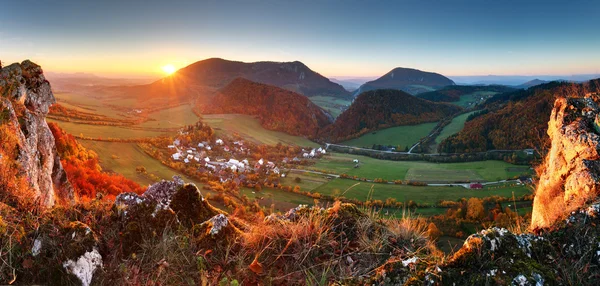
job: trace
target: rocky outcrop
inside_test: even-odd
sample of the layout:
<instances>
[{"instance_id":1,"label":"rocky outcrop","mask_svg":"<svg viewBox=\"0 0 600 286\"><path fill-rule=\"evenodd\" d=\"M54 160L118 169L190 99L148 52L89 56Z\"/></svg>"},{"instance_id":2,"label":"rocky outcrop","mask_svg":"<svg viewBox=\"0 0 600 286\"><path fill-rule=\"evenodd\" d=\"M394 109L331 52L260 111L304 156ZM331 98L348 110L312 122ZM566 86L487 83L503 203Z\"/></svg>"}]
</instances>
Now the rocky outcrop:
<instances>
[{"instance_id":1,"label":"rocky outcrop","mask_svg":"<svg viewBox=\"0 0 600 286\"><path fill-rule=\"evenodd\" d=\"M599 186L600 180L600 155L598 151L600 147L599 125L600 119L600 111L597 104L598 96L594 95L589 95L584 98L560 98L556 100L548 126L548 134L551 140L551 148L545 160L534 200L531 227L535 229L552 226L557 220L562 218L570 212L584 205L598 196L600 190Z\"/></svg>"},{"instance_id":2,"label":"rocky outcrop","mask_svg":"<svg viewBox=\"0 0 600 286\"><path fill-rule=\"evenodd\" d=\"M56 102L48 82L44 77L41 67L29 61L25 61L20 64L16 63L0 69L0 111L2 115L0 124L9 124L14 128L18 141L18 160L20 171L27 179L41 205L49 207L59 202L70 203L74 201L74 194L73 189L66 176L56 150L54 138L45 120L49 107Z\"/></svg>"}]
</instances>

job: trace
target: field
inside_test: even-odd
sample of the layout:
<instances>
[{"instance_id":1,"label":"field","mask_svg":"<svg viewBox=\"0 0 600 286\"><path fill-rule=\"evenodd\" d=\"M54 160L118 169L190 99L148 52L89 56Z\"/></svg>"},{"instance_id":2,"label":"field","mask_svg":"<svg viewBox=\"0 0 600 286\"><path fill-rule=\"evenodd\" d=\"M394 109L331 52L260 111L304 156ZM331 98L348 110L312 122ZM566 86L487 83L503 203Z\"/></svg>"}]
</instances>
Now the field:
<instances>
[{"instance_id":1,"label":"field","mask_svg":"<svg viewBox=\"0 0 600 286\"><path fill-rule=\"evenodd\" d=\"M351 100L342 99L334 97L326 96L314 96L312 97L308 97L311 101L320 107L327 111L335 118L336 118L342 113L342 109L346 108L351 104Z\"/></svg>"},{"instance_id":2,"label":"field","mask_svg":"<svg viewBox=\"0 0 600 286\"><path fill-rule=\"evenodd\" d=\"M330 178L326 178L325 176L316 174L297 172L291 172L287 174L287 177L281 179L281 184L288 186L294 186L298 185L304 191L312 191L325 183L329 182Z\"/></svg>"},{"instance_id":3,"label":"field","mask_svg":"<svg viewBox=\"0 0 600 286\"><path fill-rule=\"evenodd\" d=\"M460 132L464 127L464 125L469 115L477 111L472 111L474 112L465 113L458 116L452 119L451 123L444 127L444 128L436 138L435 141L438 144L442 142L445 139L456 133Z\"/></svg>"},{"instance_id":4,"label":"field","mask_svg":"<svg viewBox=\"0 0 600 286\"><path fill-rule=\"evenodd\" d=\"M314 204L314 200L310 197L299 194L283 191L278 189L264 188L259 192L255 192L253 189L245 188L240 189L240 193L246 196L251 199L257 199L260 205L269 208L274 205L275 210L284 213L288 211L289 209L294 208L301 204L312 205Z\"/></svg>"},{"instance_id":5,"label":"field","mask_svg":"<svg viewBox=\"0 0 600 286\"><path fill-rule=\"evenodd\" d=\"M427 136L434 128L438 124L434 122L435 123L425 123L417 125L407 126L399 126L376 131L342 143L340 144L358 147L366 147L371 148L374 144L398 146L402 147L397 151L404 151L406 147L410 147L422 138Z\"/></svg>"},{"instance_id":6,"label":"field","mask_svg":"<svg viewBox=\"0 0 600 286\"><path fill-rule=\"evenodd\" d=\"M479 181L495 181L510 178L531 171L523 166L517 166L501 161L485 161L457 163L436 163L420 161L398 161L380 160L364 156L360 156L349 154L345 154L333 153L326 156L315 163L311 168L317 170L324 170L338 174L344 173L352 176L356 176L369 179L380 178L387 180L411 180L437 182L449 182L464 181L466 175L468 180ZM360 163L358 168L354 168L353 159L358 159ZM421 176L420 172L426 172L430 177Z\"/></svg>"},{"instance_id":7,"label":"field","mask_svg":"<svg viewBox=\"0 0 600 286\"><path fill-rule=\"evenodd\" d=\"M147 185L154 182L146 176L138 173L135 170L137 166L144 166L149 174L153 174L159 178L170 180L173 175L179 175L183 177L186 182L192 182L199 186L203 185L199 182L181 175L174 170L167 167L145 153L134 143L105 142L86 140L77 140L85 147L94 151L98 154L102 168L106 171L110 171L121 174L126 177L142 185Z\"/></svg>"},{"instance_id":8,"label":"field","mask_svg":"<svg viewBox=\"0 0 600 286\"><path fill-rule=\"evenodd\" d=\"M149 116L150 120L136 126L143 128L179 128L188 125L195 124L199 119L196 115L192 110L191 106L187 105L181 105L176 107L161 110L150 114Z\"/></svg>"},{"instance_id":9,"label":"field","mask_svg":"<svg viewBox=\"0 0 600 286\"><path fill-rule=\"evenodd\" d=\"M372 183L355 181L346 179L335 179L321 186L314 191L323 194L333 195L365 201L369 199L374 200L380 200L384 201L388 198L394 198L400 202L407 202L411 200L417 203L433 205L442 200L455 201L461 198L467 198L474 197L483 198L492 196L511 197L514 192L515 197L520 197L533 192L527 186L510 184L502 185L495 185L487 186L480 190L474 189L467 189L459 186L449 187L416 186Z\"/></svg>"},{"instance_id":10,"label":"field","mask_svg":"<svg viewBox=\"0 0 600 286\"><path fill-rule=\"evenodd\" d=\"M257 119L252 116L237 114L218 114L216 115L203 115L203 121L213 127L217 134L237 134L246 140L249 140L258 143L272 145L279 143L291 145L295 145L309 147L318 147L319 145L305 138L298 136L294 136L281 132L268 130L262 127Z\"/></svg>"},{"instance_id":11,"label":"field","mask_svg":"<svg viewBox=\"0 0 600 286\"><path fill-rule=\"evenodd\" d=\"M67 132L73 135L82 135L86 137L108 139L106 138L125 139L130 139L148 137L154 137L167 134L164 132L150 130L134 129L127 127L83 124L82 124L51 119L47 119L48 122L54 122Z\"/></svg>"}]
</instances>

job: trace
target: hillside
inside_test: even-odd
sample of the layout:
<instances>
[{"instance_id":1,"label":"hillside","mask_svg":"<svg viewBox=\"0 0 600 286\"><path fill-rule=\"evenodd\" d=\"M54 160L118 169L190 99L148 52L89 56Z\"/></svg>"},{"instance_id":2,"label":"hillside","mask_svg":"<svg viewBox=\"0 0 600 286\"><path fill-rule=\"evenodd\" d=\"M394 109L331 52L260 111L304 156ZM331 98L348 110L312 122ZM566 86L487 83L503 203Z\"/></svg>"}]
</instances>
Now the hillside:
<instances>
[{"instance_id":1,"label":"hillside","mask_svg":"<svg viewBox=\"0 0 600 286\"><path fill-rule=\"evenodd\" d=\"M522 84L515 86L515 88L526 89L530 88L531 87L536 86L550 82L548 81L537 79L533 79Z\"/></svg>"},{"instance_id":2,"label":"hillside","mask_svg":"<svg viewBox=\"0 0 600 286\"><path fill-rule=\"evenodd\" d=\"M540 150L546 150L548 140L547 131L547 119L550 115L553 102L557 97L566 96L582 95L600 91L600 80L594 80L583 84L578 84L554 82L534 87L527 90L521 90L510 93L500 94L489 99L485 104L485 112L467 121L463 130L441 142L438 151L451 153L458 152L474 152L490 150L507 150L533 148Z\"/></svg>"},{"instance_id":3,"label":"hillside","mask_svg":"<svg viewBox=\"0 0 600 286\"><path fill-rule=\"evenodd\" d=\"M435 102L456 102L460 101L463 96L479 92L501 93L513 91L516 89L510 87L499 85L474 86L460 85L454 85L452 86L448 86L438 90L429 92L422 93L417 95L417 97Z\"/></svg>"},{"instance_id":4,"label":"hillside","mask_svg":"<svg viewBox=\"0 0 600 286\"><path fill-rule=\"evenodd\" d=\"M400 90L387 89L383 90L376 90L363 93L356 98L350 107L339 116L333 124L325 128L319 137L328 142L339 142L355 138L370 132L390 127L405 125L413 125L428 122L436 122L461 110L461 108L457 106L441 103L435 103L417 98Z\"/></svg>"},{"instance_id":5,"label":"hillside","mask_svg":"<svg viewBox=\"0 0 600 286\"><path fill-rule=\"evenodd\" d=\"M403 68L398 67L394 69L377 79L372 81L367 82L361 86L354 94L356 96L367 91L379 89L398 89L413 95L438 89L447 86L456 84L452 80L440 74L431 72L426 72L415 69Z\"/></svg>"},{"instance_id":6,"label":"hillside","mask_svg":"<svg viewBox=\"0 0 600 286\"><path fill-rule=\"evenodd\" d=\"M196 62L179 70L174 74L147 85L142 85L126 87L117 87L104 90L113 94L139 97L151 97L172 98L180 100L198 99L202 100L209 99L214 91L224 87L235 79L241 77L252 81L275 86L299 93L309 97L318 95L345 98L352 96L340 85L332 82L300 62L257 62L249 63L212 58Z\"/></svg>"},{"instance_id":7,"label":"hillside","mask_svg":"<svg viewBox=\"0 0 600 286\"><path fill-rule=\"evenodd\" d=\"M207 103L198 106L199 111L204 114L227 114L232 113L252 115L257 116L264 128L271 130L282 131L292 135L297 135L313 137L322 128L331 123L330 119L323 110L313 103L306 97L294 92L273 86L257 83L243 78L239 78L234 80L224 88L220 89L214 97Z\"/></svg>"}]
</instances>

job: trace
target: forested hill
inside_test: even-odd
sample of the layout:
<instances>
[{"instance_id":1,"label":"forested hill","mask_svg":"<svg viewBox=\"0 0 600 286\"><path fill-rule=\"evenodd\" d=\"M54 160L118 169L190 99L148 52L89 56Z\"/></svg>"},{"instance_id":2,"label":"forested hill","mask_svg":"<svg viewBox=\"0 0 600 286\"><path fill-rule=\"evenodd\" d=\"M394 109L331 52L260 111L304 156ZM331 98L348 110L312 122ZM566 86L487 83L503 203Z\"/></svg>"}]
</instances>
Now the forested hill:
<instances>
[{"instance_id":1,"label":"forested hill","mask_svg":"<svg viewBox=\"0 0 600 286\"><path fill-rule=\"evenodd\" d=\"M339 142L354 138L373 131L395 126L406 125L411 125L429 122L434 122L460 111L460 107L454 105L442 103L436 103L417 98L403 91L390 89L376 90L363 93L358 96L349 108L340 115L333 124L325 128L319 137L328 142Z\"/></svg>"},{"instance_id":2,"label":"forested hill","mask_svg":"<svg viewBox=\"0 0 600 286\"><path fill-rule=\"evenodd\" d=\"M214 114L237 113L241 114L254 115L258 117L263 127L272 130L282 131L292 135L296 135L314 137L320 129L331 123L330 119L326 113L319 107L313 103L306 97L300 94L280 88L264 84L257 83L243 78L238 78L222 89L207 103L198 106L199 112L207 114Z\"/></svg>"},{"instance_id":3,"label":"forested hill","mask_svg":"<svg viewBox=\"0 0 600 286\"><path fill-rule=\"evenodd\" d=\"M600 92L600 78L581 84L554 82L534 87L527 90L522 90L497 95L489 99L485 104L483 112L467 121L463 130L443 141L440 145L438 151L451 153L474 152L489 150L509 150L530 148L541 149L548 148L547 124L555 99L560 96L565 97L582 97L590 93Z\"/></svg>"},{"instance_id":4,"label":"forested hill","mask_svg":"<svg viewBox=\"0 0 600 286\"><path fill-rule=\"evenodd\" d=\"M440 74L431 72L427 72L415 69L398 67L394 69L377 79L363 84L354 94L355 96L367 91L379 89L396 89L401 90L413 95L438 89L446 86L455 84L452 80Z\"/></svg>"}]
</instances>

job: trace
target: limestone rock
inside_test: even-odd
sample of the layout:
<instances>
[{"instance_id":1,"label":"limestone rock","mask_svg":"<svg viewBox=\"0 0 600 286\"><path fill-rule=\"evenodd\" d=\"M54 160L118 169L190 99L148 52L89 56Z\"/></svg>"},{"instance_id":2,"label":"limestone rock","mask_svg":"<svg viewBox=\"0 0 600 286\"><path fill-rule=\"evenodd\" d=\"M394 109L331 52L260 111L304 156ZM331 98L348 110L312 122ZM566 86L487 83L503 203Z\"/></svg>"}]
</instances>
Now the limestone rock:
<instances>
[{"instance_id":1,"label":"limestone rock","mask_svg":"<svg viewBox=\"0 0 600 286\"><path fill-rule=\"evenodd\" d=\"M598 151L600 147L600 137L594 123L600 114L599 108L596 102L597 96L589 95L584 98L560 98L556 100L549 123L548 133L552 144L544 163L545 168L541 174L534 201L531 226L532 229L548 227L568 213L580 207L598 196L600 190L599 185L600 155Z\"/></svg>"},{"instance_id":2,"label":"limestone rock","mask_svg":"<svg viewBox=\"0 0 600 286\"><path fill-rule=\"evenodd\" d=\"M58 201L69 203L74 202L74 194L73 189L66 176L57 153L54 138L45 120L49 108L55 101L49 82L45 79L41 67L29 61L25 61L20 64L15 63L0 69L0 112L9 115L0 124L11 124L17 132L19 151L18 161L21 173L27 177L29 182L41 204L48 207L52 206Z\"/></svg>"}]
</instances>

